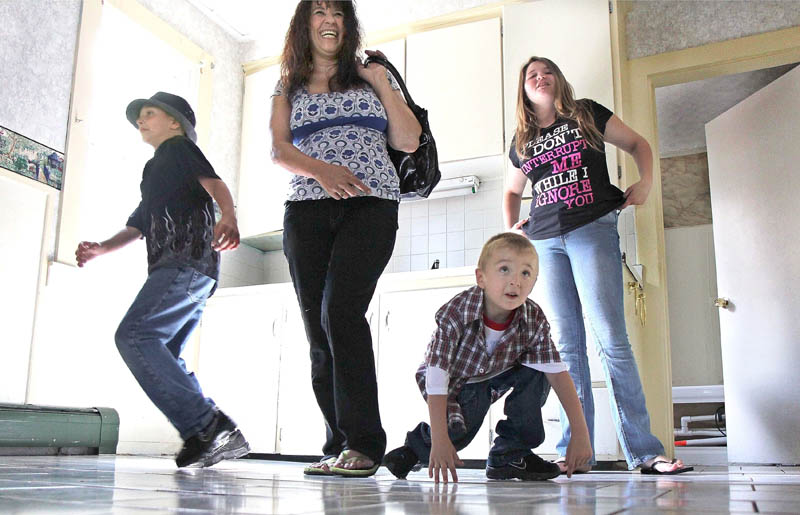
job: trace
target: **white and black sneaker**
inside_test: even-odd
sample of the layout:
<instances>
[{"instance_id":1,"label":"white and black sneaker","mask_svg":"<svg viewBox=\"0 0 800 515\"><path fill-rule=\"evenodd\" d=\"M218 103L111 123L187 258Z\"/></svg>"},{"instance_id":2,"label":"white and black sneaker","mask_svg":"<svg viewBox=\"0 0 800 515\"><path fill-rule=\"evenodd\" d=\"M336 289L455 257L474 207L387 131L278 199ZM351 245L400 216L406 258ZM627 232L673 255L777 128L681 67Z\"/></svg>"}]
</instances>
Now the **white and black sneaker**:
<instances>
[{"instance_id":1,"label":"white and black sneaker","mask_svg":"<svg viewBox=\"0 0 800 515\"><path fill-rule=\"evenodd\" d=\"M209 467L225 459L236 459L249 453L250 449L249 445L233 421L221 411L216 410L211 422L204 430L186 440L183 447L176 458L177 467Z\"/></svg>"},{"instance_id":2,"label":"white and black sneaker","mask_svg":"<svg viewBox=\"0 0 800 515\"><path fill-rule=\"evenodd\" d=\"M517 479L525 481L547 480L557 477L561 472L557 464L544 460L535 454L532 453L509 463L503 466L494 467L487 464L486 472L487 478L500 480Z\"/></svg>"}]
</instances>

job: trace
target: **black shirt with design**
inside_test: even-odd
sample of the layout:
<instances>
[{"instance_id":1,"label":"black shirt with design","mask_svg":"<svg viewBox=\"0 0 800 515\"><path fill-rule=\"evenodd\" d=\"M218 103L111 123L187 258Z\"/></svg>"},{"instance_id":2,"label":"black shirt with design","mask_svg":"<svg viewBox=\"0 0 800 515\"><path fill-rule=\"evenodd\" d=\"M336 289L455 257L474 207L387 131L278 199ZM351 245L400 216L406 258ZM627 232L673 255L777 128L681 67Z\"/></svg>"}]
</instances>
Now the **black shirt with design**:
<instances>
[{"instance_id":1,"label":"black shirt with design","mask_svg":"<svg viewBox=\"0 0 800 515\"><path fill-rule=\"evenodd\" d=\"M204 177L219 179L213 168L201 151L191 140L183 136L177 136L164 141L156 150L153 157L145 165L140 187L142 196L141 202L129 218L126 225L140 230L147 243L148 263L148 273L160 267L190 267L207 276L217 280L219 273L219 252L212 249L215 220L213 200L197 179Z\"/></svg>"},{"instance_id":2,"label":"black shirt with design","mask_svg":"<svg viewBox=\"0 0 800 515\"><path fill-rule=\"evenodd\" d=\"M541 129L539 138L524 145L525 157L520 158L515 150L516 138L512 139L509 157L513 165L518 168L531 180L533 197L529 223L524 227L529 239L540 240L560 236L597 219L621 206L625 201L623 192L610 182L604 151L595 150L584 137L576 120L560 118L550 126ZM589 99L578 100L588 104L599 133L604 135L606 124L613 113L603 106Z\"/></svg>"}]
</instances>

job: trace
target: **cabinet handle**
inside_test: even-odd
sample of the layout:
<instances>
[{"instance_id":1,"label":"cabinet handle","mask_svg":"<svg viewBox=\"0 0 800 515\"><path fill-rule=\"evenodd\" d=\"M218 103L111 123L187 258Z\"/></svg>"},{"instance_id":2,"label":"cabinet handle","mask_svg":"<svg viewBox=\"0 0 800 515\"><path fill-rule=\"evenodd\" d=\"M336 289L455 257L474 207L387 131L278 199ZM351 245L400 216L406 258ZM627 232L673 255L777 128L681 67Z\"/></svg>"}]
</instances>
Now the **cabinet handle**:
<instances>
[{"instance_id":1,"label":"cabinet handle","mask_svg":"<svg viewBox=\"0 0 800 515\"><path fill-rule=\"evenodd\" d=\"M272 336L275 337L276 335L275 326L276 328L277 319L273 319L272 326Z\"/></svg>"},{"instance_id":2,"label":"cabinet handle","mask_svg":"<svg viewBox=\"0 0 800 515\"><path fill-rule=\"evenodd\" d=\"M389 325L389 318L390 312L388 309L385 318L385 327L388 331Z\"/></svg>"}]
</instances>

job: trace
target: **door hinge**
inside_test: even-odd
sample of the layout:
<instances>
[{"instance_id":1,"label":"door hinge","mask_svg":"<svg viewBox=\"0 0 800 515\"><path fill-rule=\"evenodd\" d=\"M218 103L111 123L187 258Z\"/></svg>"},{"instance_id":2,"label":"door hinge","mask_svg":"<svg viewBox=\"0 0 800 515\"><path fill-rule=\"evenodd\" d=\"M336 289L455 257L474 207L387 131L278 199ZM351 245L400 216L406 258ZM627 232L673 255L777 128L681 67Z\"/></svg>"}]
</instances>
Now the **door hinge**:
<instances>
[{"instance_id":1,"label":"door hinge","mask_svg":"<svg viewBox=\"0 0 800 515\"><path fill-rule=\"evenodd\" d=\"M609 14L613 14L613 5L612 1L610 1L608 2L609 10Z\"/></svg>"},{"instance_id":2,"label":"door hinge","mask_svg":"<svg viewBox=\"0 0 800 515\"><path fill-rule=\"evenodd\" d=\"M617 168L617 174L618 180L621 180L622 174L622 170L620 165L618 165Z\"/></svg>"}]
</instances>

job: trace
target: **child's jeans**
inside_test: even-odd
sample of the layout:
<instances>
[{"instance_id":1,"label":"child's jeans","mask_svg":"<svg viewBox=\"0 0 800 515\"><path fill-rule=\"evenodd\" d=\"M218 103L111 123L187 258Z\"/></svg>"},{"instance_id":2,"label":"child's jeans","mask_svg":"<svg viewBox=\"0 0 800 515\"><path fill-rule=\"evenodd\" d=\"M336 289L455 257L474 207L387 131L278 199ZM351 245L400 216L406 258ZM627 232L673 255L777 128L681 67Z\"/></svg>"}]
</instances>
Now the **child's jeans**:
<instances>
[{"instance_id":1,"label":"child's jeans","mask_svg":"<svg viewBox=\"0 0 800 515\"><path fill-rule=\"evenodd\" d=\"M631 469L664 452L663 446L650 431L650 423L636 362L627 337L624 315L622 265L617 228L618 212L613 211L596 220L559 237L532 241L539 256L539 278L537 288L540 303L551 325L551 335L562 359L567 365L581 402L594 449L594 408L583 315L587 318L603 368L612 406L612 417L628 465ZM571 435L568 420L561 409L562 437L556 448L560 456L564 456Z\"/></svg>"},{"instance_id":2,"label":"child's jeans","mask_svg":"<svg viewBox=\"0 0 800 515\"><path fill-rule=\"evenodd\" d=\"M179 356L188 339L200 320L206 301L216 281L192 268L160 268L153 270L118 327L115 337L117 347L123 359L140 385L151 400L176 428L184 440L196 434L210 423L214 415L215 406L212 400L205 397L195 376L186 370L184 361Z\"/></svg>"},{"instance_id":3,"label":"child's jeans","mask_svg":"<svg viewBox=\"0 0 800 515\"><path fill-rule=\"evenodd\" d=\"M499 421L495 428L496 437L490 451L487 463L494 467L503 466L529 454L544 441L545 436L541 413L541 408L544 404L550 391L550 386L544 373L522 365L517 365L493 378L482 382L466 384L458 395L458 401L465 419L466 433L456 434L449 429L449 437L457 451L466 447L474 438L480 429L492 403L492 390L502 391L512 388L505 400L504 413L507 418ZM407 433L405 445L413 450L422 463L428 463L431 447L431 427L423 421L413 430Z\"/></svg>"}]
</instances>

